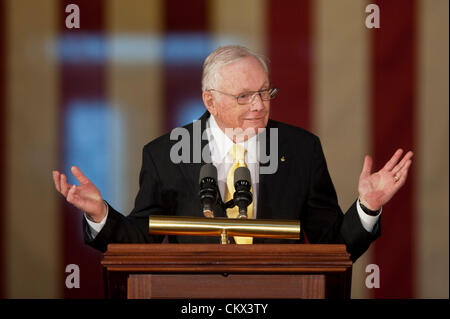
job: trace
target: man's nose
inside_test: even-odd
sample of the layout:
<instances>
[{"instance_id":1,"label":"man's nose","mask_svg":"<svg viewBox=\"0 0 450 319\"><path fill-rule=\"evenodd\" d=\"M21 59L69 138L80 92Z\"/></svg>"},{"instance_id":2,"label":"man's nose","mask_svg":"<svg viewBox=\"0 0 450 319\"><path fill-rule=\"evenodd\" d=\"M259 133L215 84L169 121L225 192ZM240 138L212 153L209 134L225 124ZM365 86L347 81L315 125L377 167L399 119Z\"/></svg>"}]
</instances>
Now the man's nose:
<instances>
[{"instance_id":1,"label":"man's nose","mask_svg":"<svg viewBox=\"0 0 450 319\"><path fill-rule=\"evenodd\" d=\"M253 111L259 111L263 109L264 109L264 103L261 97L260 93L255 93L252 98L252 99L250 103L251 107L250 110Z\"/></svg>"}]
</instances>

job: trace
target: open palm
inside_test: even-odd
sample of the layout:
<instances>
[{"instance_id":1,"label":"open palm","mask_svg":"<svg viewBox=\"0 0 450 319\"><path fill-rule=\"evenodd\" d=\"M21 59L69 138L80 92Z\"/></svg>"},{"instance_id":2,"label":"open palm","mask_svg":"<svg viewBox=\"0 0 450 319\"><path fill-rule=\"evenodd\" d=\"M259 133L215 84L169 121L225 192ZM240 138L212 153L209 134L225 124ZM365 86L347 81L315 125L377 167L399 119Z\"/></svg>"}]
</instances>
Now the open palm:
<instances>
[{"instance_id":1,"label":"open palm","mask_svg":"<svg viewBox=\"0 0 450 319\"><path fill-rule=\"evenodd\" d=\"M57 171L53 171L53 177L56 189L65 197L67 201L79 209L83 211L95 221L100 220L106 215L106 205L103 201L99 190L81 171L78 167L74 166L70 170L81 185L71 185L67 183L67 179L65 175L60 173Z\"/></svg>"},{"instance_id":2,"label":"open palm","mask_svg":"<svg viewBox=\"0 0 450 319\"><path fill-rule=\"evenodd\" d=\"M375 173L371 173L373 162L371 156L366 156L361 174L359 179L358 190L361 203L372 210L378 210L392 198L395 194L405 183L413 154L411 151L404 156L400 162L399 161L404 150L399 149L394 154L390 160L385 165L382 169Z\"/></svg>"}]
</instances>

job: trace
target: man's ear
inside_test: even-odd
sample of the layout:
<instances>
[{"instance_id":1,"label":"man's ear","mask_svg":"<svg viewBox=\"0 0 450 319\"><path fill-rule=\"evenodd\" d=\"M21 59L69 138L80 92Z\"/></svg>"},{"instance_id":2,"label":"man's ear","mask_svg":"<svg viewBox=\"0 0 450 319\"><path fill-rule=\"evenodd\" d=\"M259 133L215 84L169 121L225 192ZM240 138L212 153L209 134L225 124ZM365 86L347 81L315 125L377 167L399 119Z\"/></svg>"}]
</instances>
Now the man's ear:
<instances>
[{"instance_id":1,"label":"man's ear","mask_svg":"<svg viewBox=\"0 0 450 319\"><path fill-rule=\"evenodd\" d=\"M203 91L202 96L203 101L205 106L210 113L211 114L214 116L216 116L216 111L215 102L213 94L209 91Z\"/></svg>"}]
</instances>

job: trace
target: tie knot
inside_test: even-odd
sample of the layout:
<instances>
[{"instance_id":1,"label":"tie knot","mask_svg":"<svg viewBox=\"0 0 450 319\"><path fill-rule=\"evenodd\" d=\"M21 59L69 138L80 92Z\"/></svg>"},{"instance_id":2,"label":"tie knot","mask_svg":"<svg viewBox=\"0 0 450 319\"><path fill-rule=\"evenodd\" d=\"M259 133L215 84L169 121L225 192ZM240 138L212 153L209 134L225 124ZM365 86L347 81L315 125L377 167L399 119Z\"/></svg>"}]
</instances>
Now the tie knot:
<instances>
[{"instance_id":1,"label":"tie knot","mask_svg":"<svg viewBox=\"0 0 450 319\"><path fill-rule=\"evenodd\" d=\"M243 165L245 165L245 154L246 150L244 146L236 144L234 144L230 150L229 152L232 157L234 162Z\"/></svg>"}]
</instances>

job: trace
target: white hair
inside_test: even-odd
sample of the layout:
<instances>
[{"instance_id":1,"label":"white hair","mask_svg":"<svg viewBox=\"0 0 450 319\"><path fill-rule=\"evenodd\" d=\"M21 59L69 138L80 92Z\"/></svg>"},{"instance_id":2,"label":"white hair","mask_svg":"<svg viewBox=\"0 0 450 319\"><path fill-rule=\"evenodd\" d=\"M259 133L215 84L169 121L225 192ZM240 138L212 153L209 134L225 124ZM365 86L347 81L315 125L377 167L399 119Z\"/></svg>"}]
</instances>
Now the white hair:
<instances>
[{"instance_id":1,"label":"white hair","mask_svg":"<svg viewBox=\"0 0 450 319\"><path fill-rule=\"evenodd\" d=\"M203 65L202 84L202 91L205 91L216 88L220 75L220 69L224 66L233 62L241 58L249 57L253 57L257 59L261 64L265 71L268 76L269 72L266 60L264 56L251 52L249 49L243 46L235 45L229 45L220 47L211 53L205 60Z\"/></svg>"}]
</instances>

